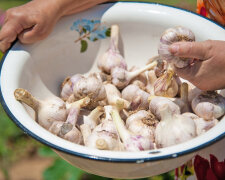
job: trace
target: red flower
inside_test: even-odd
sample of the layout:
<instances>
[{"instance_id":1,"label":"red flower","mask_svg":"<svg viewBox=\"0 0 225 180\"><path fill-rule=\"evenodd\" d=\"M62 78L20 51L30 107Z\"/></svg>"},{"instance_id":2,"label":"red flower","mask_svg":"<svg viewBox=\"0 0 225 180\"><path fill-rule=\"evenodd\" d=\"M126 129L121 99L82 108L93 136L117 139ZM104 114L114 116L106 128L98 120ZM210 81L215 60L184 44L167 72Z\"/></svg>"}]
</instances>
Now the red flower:
<instances>
[{"instance_id":1,"label":"red flower","mask_svg":"<svg viewBox=\"0 0 225 180\"><path fill-rule=\"evenodd\" d=\"M197 179L200 180L225 180L225 160L221 162L218 162L218 160L214 155L210 154L210 164L208 160L203 158L198 155L195 156L194 163L194 167Z\"/></svg>"}]
</instances>

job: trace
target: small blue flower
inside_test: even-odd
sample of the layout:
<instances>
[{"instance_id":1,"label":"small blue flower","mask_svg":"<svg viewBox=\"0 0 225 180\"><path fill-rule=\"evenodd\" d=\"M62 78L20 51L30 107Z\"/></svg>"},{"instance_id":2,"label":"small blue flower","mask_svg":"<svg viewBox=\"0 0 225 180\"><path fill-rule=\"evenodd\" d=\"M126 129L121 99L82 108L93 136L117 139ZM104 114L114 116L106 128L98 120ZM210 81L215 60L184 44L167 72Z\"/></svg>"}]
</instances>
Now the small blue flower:
<instances>
[{"instance_id":1,"label":"small blue flower","mask_svg":"<svg viewBox=\"0 0 225 180\"><path fill-rule=\"evenodd\" d=\"M99 26L96 30L91 33L89 37L91 41L93 41L97 39L105 39L107 37L106 34L107 28L104 26Z\"/></svg>"}]
</instances>

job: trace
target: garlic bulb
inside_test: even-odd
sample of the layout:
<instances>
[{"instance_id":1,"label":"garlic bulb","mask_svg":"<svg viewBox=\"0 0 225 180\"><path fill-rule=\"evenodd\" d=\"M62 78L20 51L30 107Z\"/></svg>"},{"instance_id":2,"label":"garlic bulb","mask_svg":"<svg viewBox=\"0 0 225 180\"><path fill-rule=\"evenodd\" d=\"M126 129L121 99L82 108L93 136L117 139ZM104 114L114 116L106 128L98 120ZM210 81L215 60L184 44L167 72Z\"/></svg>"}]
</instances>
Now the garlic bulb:
<instances>
[{"instance_id":1,"label":"garlic bulb","mask_svg":"<svg viewBox=\"0 0 225 180\"><path fill-rule=\"evenodd\" d=\"M218 120L216 119L209 120L205 120L202 118L201 118L194 114L189 112L185 112L187 113L184 113L181 115L186 116L192 118L194 121L195 122L197 135L200 135L204 133L213 127L218 123Z\"/></svg>"},{"instance_id":2,"label":"garlic bulb","mask_svg":"<svg viewBox=\"0 0 225 180\"><path fill-rule=\"evenodd\" d=\"M126 127L117 110L113 109L111 113L112 115L113 121L115 125L121 139L124 146L125 150L130 151L142 151L147 150L155 148L154 147L153 141L148 137L145 137L141 135L136 135L130 132Z\"/></svg>"},{"instance_id":3,"label":"garlic bulb","mask_svg":"<svg viewBox=\"0 0 225 180\"><path fill-rule=\"evenodd\" d=\"M100 106L97 107L93 110L91 112L88 116L85 116L84 114L83 119L84 124L86 124L90 126L91 130L92 130L97 126L99 118L104 112L104 108Z\"/></svg>"},{"instance_id":4,"label":"garlic bulb","mask_svg":"<svg viewBox=\"0 0 225 180\"><path fill-rule=\"evenodd\" d=\"M112 84L105 84L104 87L106 92L108 104L113 106L117 106L115 105L119 102L123 104L125 105L123 106L126 110L127 109L130 107L130 102L122 98L121 99L121 94L119 90Z\"/></svg>"},{"instance_id":5,"label":"garlic bulb","mask_svg":"<svg viewBox=\"0 0 225 180\"><path fill-rule=\"evenodd\" d=\"M178 26L176 27L167 29L163 34L160 39L160 43L159 45L158 52L161 58L166 60L173 65L178 68L183 68L187 66L191 63L192 59L188 58L183 58L177 57L171 54L171 53L169 50L169 46L174 43L176 42L183 41L195 41L195 36L193 32L189 29L184 27Z\"/></svg>"},{"instance_id":6,"label":"garlic bulb","mask_svg":"<svg viewBox=\"0 0 225 180\"><path fill-rule=\"evenodd\" d=\"M130 82L133 79L145 71L153 68L158 64L156 62L152 62L154 63L149 64L144 67L132 72L129 72L124 69L120 68L121 67L116 67L112 69L111 73L112 77L112 83L117 87L120 89L122 89L126 87Z\"/></svg>"},{"instance_id":7,"label":"garlic bulb","mask_svg":"<svg viewBox=\"0 0 225 180\"><path fill-rule=\"evenodd\" d=\"M131 132L136 135L141 135L145 137L148 137L153 143L154 141L154 133L156 126L158 123L159 122L154 115L149 112L148 112L144 110L141 110L129 116L126 121L126 126L130 132Z\"/></svg>"},{"instance_id":8,"label":"garlic bulb","mask_svg":"<svg viewBox=\"0 0 225 180\"><path fill-rule=\"evenodd\" d=\"M203 92L199 95L195 97L192 101L192 108L195 114L202 118L207 119L205 120L217 119L224 115L225 113L225 98L217 93L212 91L211 92L207 91L209 92Z\"/></svg>"},{"instance_id":9,"label":"garlic bulb","mask_svg":"<svg viewBox=\"0 0 225 180\"><path fill-rule=\"evenodd\" d=\"M77 144L81 144L83 140L81 133L77 128L76 125L80 111L81 108L86 107L90 102L90 98L88 97L86 97L78 101L74 102L70 104L67 104L67 109L69 109L69 113L66 120L61 127L61 129L59 135L61 137L69 141L73 142Z\"/></svg>"},{"instance_id":10,"label":"garlic bulb","mask_svg":"<svg viewBox=\"0 0 225 180\"><path fill-rule=\"evenodd\" d=\"M21 88L14 90L14 95L16 99L17 100L26 104L32 108L35 112L35 119L40 125L46 129L49 129L53 122L56 121L65 121L67 116L67 112L65 103L64 102L64 101L57 97L47 98L49 99L43 100L39 100L32 96L27 90Z\"/></svg>"},{"instance_id":11,"label":"garlic bulb","mask_svg":"<svg viewBox=\"0 0 225 180\"><path fill-rule=\"evenodd\" d=\"M74 88L74 84L76 84L80 79L84 78L83 75L79 74L75 74L77 75L74 75L71 77L64 78L66 79L64 80L61 86L61 91L60 95L62 99L66 101L73 93L74 89L72 88Z\"/></svg>"},{"instance_id":12,"label":"garlic bulb","mask_svg":"<svg viewBox=\"0 0 225 180\"><path fill-rule=\"evenodd\" d=\"M98 61L97 64L99 69L108 74L110 73L112 68L117 67L119 67L126 70L127 69L127 65L126 62L120 53L118 48L119 36L119 29L118 25L112 25L111 28L111 37L110 44L109 48Z\"/></svg>"},{"instance_id":13,"label":"garlic bulb","mask_svg":"<svg viewBox=\"0 0 225 180\"><path fill-rule=\"evenodd\" d=\"M87 77L88 78L83 78L79 80L75 85L74 83L74 96L75 100L78 100L82 98L87 97L87 96L91 98L91 102L89 105L89 106L93 106L94 108L98 105L98 101L104 100L106 97L105 89L102 82L97 76L94 72Z\"/></svg>"},{"instance_id":14,"label":"garlic bulb","mask_svg":"<svg viewBox=\"0 0 225 180\"><path fill-rule=\"evenodd\" d=\"M152 113L158 118L156 119L161 119L160 109L162 109L166 104L170 110L173 114L180 114L180 107L171 100L169 98L163 97L154 96L150 96L149 99L150 103L149 104L149 108Z\"/></svg>"},{"instance_id":15,"label":"garlic bulb","mask_svg":"<svg viewBox=\"0 0 225 180\"><path fill-rule=\"evenodd\" d=\"M148 98L150 95L150 94L144 91L137 86L133 84L129 85L127 87L123 89L122 94L122 98L130 102L131 104L130 106L131 110L142 109L148 109L149 104L148 102Z\"/></svg>"},{"instance_id":16,"label":"garlic bulb","mask_svg":"<svg viewBox=\"0 0 225 180\"><path fill-rule=\"evenodd\" d=\"M160 77L155 81L154 86L154 94L158 96L171 97L175 97L177 95L178 91L178 86L177 82L175 78L174 72L170 67L165 73L165 74Z\"/></svg>"},{"instance_id":17,"label":"garlic bulb","mask_svg":"<svg viewBox=\"0 0 225 180\"><path fill-rule=\"evenodd\" d=\"M194 121L189 117L178 114L174 114L171 110L171 108L167 105L165 105L159 109L160 117L161 115L161 120L158 124L155 131L155 138L156 146L159 148L166 147L181 143L189 140L193 138L197 135L196 131L196 127Z\"/></svg>"},{"instance_id":18,"label":"garlic bulb","mask_svg":"<svg viewBox=\"0 0 225 180\"><path fill-rule=\"evenodd\" d=\"M114 123L113 124L112 118L110 114L112 110L113 107L111 106L105 106L105 112L106 116L100 124L93 129L93 131L91 131L90 126L88 126L85 124L84 124L80 126L82 134L83 134L85 146L97 149L104 150L120 150L121 148L121 146Z\"/></svg>"}]
</instances>

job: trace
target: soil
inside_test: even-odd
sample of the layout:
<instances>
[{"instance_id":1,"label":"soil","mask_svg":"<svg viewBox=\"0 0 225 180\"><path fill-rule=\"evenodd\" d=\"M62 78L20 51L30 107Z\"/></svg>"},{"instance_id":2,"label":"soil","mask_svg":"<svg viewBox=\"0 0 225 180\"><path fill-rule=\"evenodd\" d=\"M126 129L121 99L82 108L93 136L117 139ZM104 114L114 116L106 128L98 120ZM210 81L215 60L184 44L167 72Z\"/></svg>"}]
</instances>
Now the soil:
<instances>
[{"instance_id":1,"label":"soil","mask_svg":"<svg viewBox=\"0 0 225 180\"><path fill-rule=\"evenodd\" d=\"M42 176L43 171L53 163L53 159L49 158L43 158L36 156L34 157L29 158L22 160L21 160L12 165L9 171L9 174L10 180L41 180L43 179ZM1 171L0 172L0 180L5 180L3 175Z\"/></svg>"}]
</instances>

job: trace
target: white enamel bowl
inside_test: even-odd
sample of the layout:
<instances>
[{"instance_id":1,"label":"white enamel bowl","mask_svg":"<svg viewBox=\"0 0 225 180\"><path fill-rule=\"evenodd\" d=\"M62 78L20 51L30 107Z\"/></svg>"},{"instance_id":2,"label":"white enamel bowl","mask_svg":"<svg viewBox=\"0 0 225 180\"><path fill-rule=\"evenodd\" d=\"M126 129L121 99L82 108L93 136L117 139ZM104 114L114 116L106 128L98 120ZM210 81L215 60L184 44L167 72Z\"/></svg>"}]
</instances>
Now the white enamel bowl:
<instances>
[{"instance_id":1,"label":"white enamel bowl","mask_svg":"<svg viewBox=\"0 0 225 180\"><path fill-rule=\"evenodd\" d=\"M157 48L159 41L161 35L165 29L179 25L190 28L195 34L198 41L210 39L221 40L225 40L225 30L220 26L210 21L195 14L181 9L157 4L145 3L112 3L97 6L85 12L63 18L56 26L54 30L48 38L36 44L27 46L15 43L5 56L1 63L1 102L6 112L11 118L23 131L37 140L55 149L58 154L73 165L88 172L107 177L128 178L138 178L156 175L169 171L181 165L198 153L204 152L212 146L210 151L215 150L215 141L224 149L225 123L224 117L218 125L202 135L187 142L166 148L155 150L140 152L121 152L103 151L92 149L69 142L50 133L35 122L33 118L33 111L29 108L16 101L13 94L15 89L20 87L27 89L35 96L42 99L53 94L59 96L60 85L65 77L78 73L86 73L89 71L96 71L96 59L108 48L109 38L104 39L93 42L87 39L88 47L85 52L80 53L80 42L76 43L74 41L80 36L76 30L70 30L73 23L79 19L94 20L100 20L107 27L115 23L119 25L121 37L120 44L120 48L127 61L129 66L136 64L140 66L145 64L148 59L157 54ZM83 23L88 22L84 20Z\"/></svg>"}]
</instances>

